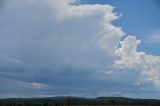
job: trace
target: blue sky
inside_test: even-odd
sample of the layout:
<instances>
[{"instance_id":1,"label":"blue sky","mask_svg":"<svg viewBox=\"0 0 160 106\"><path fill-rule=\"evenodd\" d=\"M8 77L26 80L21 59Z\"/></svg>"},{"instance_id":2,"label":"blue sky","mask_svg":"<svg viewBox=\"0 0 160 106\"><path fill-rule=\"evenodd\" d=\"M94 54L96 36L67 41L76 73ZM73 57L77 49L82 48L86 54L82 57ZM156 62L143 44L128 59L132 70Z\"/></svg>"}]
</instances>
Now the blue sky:
<instances>
[{"instance_id":1,"label":"blue sky","mask_svg":"<svg viewBox=\"0 0 160 106\"><path fill-rule=\"evenodd\" d=\"M119 19L113 22L116 26L117 25L123 26L123 30L129 33L130 34L134 35L143 40L143 43L139 46L139 50L141 50L146 52L149 54L151 54L160 55L160 50L158 47L160 46L158 42L158 44L149 44L146 42L145 41L147 36L151 36L155 31L159 31L160 27L160 21L158 21L160 18L160 14L158 14L160 10L160 2L157 0L136 0L132 1L128 0L102 0L82 0L83 3L89 3L93 4L97 3L102 4L110 4L115 7L115 9L114 11L120 14L121 13L124 15Z\"/></svg>"},{"instance_id":2,"label":"blue sky","mask_svg":"<svg viewBox=\"0 0 160 106\"><path fill-rule=\"evenodd\" d=\"M160 42L160 16L159 11L160 9L158 0L120 0L122 1L114 0L83 0L79 1L69 0L59 0L55 1L49 0L16 0L12 1L5 1L1 2L0 15L0 85L0 98L29 97L69 96L93 97L104 96L118 96L136 98L153 98L160 99L160 49L159 50ZM123 16L119 17L121 13Z\"/></svg>"}]
</instances>

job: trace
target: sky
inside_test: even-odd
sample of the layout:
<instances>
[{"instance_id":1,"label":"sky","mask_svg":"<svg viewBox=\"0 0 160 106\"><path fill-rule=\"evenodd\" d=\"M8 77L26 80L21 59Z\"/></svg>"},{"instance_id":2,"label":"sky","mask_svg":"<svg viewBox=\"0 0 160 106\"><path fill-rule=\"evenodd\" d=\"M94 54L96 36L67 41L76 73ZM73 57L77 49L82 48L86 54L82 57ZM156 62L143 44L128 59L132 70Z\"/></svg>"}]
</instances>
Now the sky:
<instances>
[{"instance_id":1,"label":"sky","mask_svg":"<svg viewBox=\"0 0 160 106\"><path fill-rule=\"evenodd\" d=\"M160 99L160 29L160 13L160 2L157 0L136 0L132 1L128 0L100 0L31 0L1 0L0 3L0 86L0 98L18 98L41 97L64 96L93 97L106 96L140 98L149 98Z\"/></svg>"},{"instance_id":2,"label":"sky","mask_svg":"<svg viewBox=\"0 0 160 106\"><path fill-rule=\"evenodd\" d=\"M140 45L139 46L138 50L143 51L144 51L148 54L160 55L160 49L158 49L159 44L160 44L157 40L155 42L154 38L151 38L153 40L153 41L151 45L149 41L148 43L148 38L149 40L151 35L153 36L154 35L156 36L159 31L160 25L160 21L158 21L160 18L160 14L158 14L160 9L160 1L158 0L140 0L142 1L136 0L132 1L126 0L82 0L83 3L88 3L93 4L97 3L100 4L105 4L107 3L115 7L114 11L120 14L120 13L124 15L123 16L117 20L116 20L113 22L114 24L119 26L123 26L123 31L127 32L136 36L138 37L136 38L142 39L143 43Z\"/></svg>"}]
</instances>

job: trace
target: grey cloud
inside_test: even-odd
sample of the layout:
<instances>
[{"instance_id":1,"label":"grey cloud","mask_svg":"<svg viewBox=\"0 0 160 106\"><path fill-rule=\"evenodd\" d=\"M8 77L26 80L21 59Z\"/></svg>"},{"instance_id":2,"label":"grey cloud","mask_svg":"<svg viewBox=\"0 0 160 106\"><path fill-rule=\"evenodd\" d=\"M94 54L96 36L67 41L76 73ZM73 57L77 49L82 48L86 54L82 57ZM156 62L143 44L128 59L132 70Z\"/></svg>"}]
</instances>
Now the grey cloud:
<instances>
[{"instance_id":1,"label":"grey cloud","mask_svg":"<svg viewBox=\"0 0 160 106\"><path fill-rule=\"evenodd\" d=\"M7 2L1 11L0 16L0 55L0 75L1 79L0 84L6 84L0 88L1 97L30 97L32 96L37 97L51 95L73 95L77 94L85 96L101 96L102 92L108 92L107 95L120 95L123 93L129 94L131 92L141 92L135 89L140 87L132 84L136 82L134 78L140 79L137 73L133 71L131 72L115 69L112 65L117 58L114 52L118 45L120 40L124 33L120 28L112 25L111 22L119 17L113 13L113 7L108 5L70 5L70 0L60 0L56 1L48 0L16 0ZM27 86L38 84L45 84L49 86L48 88L38 89L28 87L16 88L17 81L23 83ZM107 76L106 71L115 71ZM128 77L127 82L125 76L131 75L132 73L133 77ZM151 84L146 84L147 88ZM14 89L10 91L11 86Z\"/></svg>"}]
</instances>

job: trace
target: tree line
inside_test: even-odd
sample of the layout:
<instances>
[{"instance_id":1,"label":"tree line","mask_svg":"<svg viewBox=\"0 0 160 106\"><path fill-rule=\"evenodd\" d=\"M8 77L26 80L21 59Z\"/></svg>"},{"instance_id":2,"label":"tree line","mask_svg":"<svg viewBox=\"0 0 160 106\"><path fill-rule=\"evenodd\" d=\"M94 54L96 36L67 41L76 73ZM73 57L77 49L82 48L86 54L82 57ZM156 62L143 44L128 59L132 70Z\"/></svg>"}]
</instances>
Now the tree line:
<instances>
[{"instance_id":1,"label":"tree line","mask_svg":"<svg viewBox=\"0 0 160 106\"><path fill-rule=\"evenodd\" d=\"M122 98L113 98L115 97L109 98L101 98L91 99L83 98L67 97L60 97L56 98L47 98L31 99L4 99L0 100L0 106L79 106L84 105L82 106L87 105L85 106L90 105L94 106L107 105L147 105L156 106L160 105L160 100L144 99L138 99Z\"/></svg>"}]
</instances>

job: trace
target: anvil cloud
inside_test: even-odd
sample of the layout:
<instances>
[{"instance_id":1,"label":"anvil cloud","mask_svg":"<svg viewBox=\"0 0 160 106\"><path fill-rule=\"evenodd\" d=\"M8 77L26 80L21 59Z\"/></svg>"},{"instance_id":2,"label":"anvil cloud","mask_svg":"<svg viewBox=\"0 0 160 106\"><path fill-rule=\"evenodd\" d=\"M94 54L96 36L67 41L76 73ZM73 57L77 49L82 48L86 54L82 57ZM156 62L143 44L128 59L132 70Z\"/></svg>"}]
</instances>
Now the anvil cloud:
<instances>
[{"instance_id":1,"label":"anvil cloud","mask_svg":"<svg viewBox=\"0 0 160 106\"><path fill-rule=\"evenodd\" d=\"M128 35L119 27L112 24L112 22L122 16L113 12L114 7L110 5L92 4L79 4L78 1L70 0L16 0L4 2L0 12L0 74L1 83L0 91L1 97L38 97L62 95L83 96L128 96L135 97L135 93L139 94L143 89L153 93L160 89L160 71L159 73L160 56L148 55L144 52L137 51L137 46L140 44L140 40L137 40L136 37ZM124 76L129 80L125 80ZM144 96L140 95L138 96L142 97Z\"/></svg>"}]
</instances>

